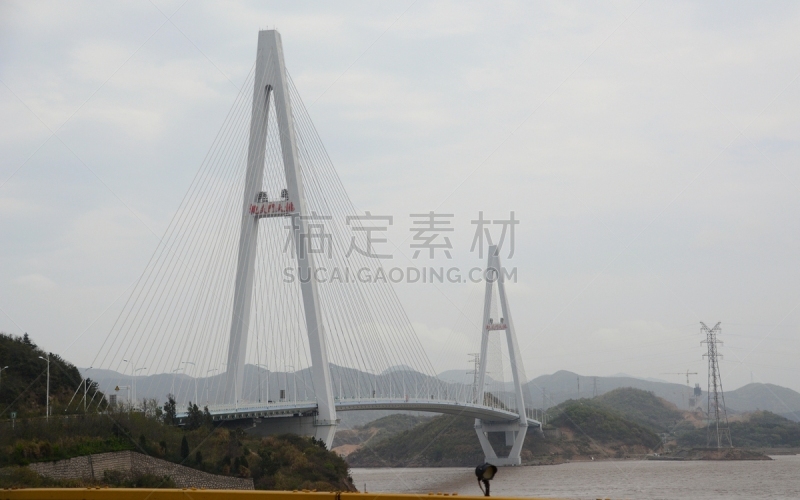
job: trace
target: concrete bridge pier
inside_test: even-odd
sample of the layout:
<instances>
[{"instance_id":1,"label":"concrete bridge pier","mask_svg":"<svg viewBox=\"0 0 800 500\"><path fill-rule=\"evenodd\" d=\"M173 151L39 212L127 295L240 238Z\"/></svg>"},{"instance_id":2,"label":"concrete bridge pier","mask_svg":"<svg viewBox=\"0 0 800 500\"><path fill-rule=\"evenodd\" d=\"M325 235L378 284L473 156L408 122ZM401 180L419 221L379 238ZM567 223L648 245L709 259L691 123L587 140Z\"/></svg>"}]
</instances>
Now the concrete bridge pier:
<instances>
[{"instance_id":1,"label":"concrete bridge pier","mask_svg":"<svg viewBox=\"0 0 800 500\"><path fill-rule=\"evenodd\" d=\"M525 437L527 433L528 424L525 420L513 422L487 422L476 418L475 425L475 429L480 443L485 456L485 461L496 466L512 466L521 465L521 452ZM506 446L511 446L511 451L507 457L498 457L489 440L489 432L503 432Z\"/></svg>"}]
</instances>

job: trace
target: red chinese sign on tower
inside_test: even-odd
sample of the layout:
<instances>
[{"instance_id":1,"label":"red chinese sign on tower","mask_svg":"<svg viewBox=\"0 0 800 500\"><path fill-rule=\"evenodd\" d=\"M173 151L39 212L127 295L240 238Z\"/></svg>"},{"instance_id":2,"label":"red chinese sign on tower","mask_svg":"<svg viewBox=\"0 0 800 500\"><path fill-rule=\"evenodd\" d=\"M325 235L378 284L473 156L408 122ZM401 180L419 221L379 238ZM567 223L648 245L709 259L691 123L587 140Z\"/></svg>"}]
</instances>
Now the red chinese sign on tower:
<instances>
[{"instance_id":1,"label":"red chinese sign on tower","mask_svg":"<svg viewBox=\"0 0 800 500\"><path fill-rule=\"evenodd\" d=\"M288 200L282 200L280 201L272 201L256 203L252 203L249 208L249 213L254 216L259 218L266 217L275 217L288 216L295 212L295 208L293 202Z\"/></svg>"}]
</instances>

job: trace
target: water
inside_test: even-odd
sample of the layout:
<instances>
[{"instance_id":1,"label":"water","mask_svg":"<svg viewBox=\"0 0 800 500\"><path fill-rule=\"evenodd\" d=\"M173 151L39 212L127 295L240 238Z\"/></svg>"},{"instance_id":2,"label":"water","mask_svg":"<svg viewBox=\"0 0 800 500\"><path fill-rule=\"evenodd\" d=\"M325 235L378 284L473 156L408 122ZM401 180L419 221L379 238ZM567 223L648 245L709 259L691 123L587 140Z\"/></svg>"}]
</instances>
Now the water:
<instances>
[{"instance_id":1,"label":"water","mask_svg":"<svg viewBox=\"0 0 800 500\"><path fill-rule=\"evenodd\" d=\"M578 499L604 498L642 500L694 499L703 500L734 499L800 499L800 456L775 456L773 461L731 461L723 462L701 461L610 461L578 462L551 466L500 468L491 485L492 496L533 496ZM412 493L438 492L465 495L482 495L472 468L408 468L402 469L376 468L372 469L352 469L352 475L358 488L363 491L365 482L369 492L386 491Z\"/></svg>"}]
</instances>

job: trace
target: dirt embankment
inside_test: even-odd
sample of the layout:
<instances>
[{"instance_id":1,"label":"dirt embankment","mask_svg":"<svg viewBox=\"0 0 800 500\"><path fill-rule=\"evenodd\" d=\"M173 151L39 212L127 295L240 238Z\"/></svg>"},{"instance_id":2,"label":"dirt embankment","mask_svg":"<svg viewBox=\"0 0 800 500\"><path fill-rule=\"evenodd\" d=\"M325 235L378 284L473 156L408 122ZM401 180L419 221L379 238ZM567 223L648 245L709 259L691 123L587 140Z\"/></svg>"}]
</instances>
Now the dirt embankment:
<instances>
[{"instance_id":1,"label":"dirt embankment","mask_svg":"<svg viewBox=\"0 0 800 500\"><path fill-rule=\"evenodd\" d=\"M696 460L714 460L721 461L744 460L772 460L769 456L757 450L738 448L694 448L686 450L680 450L674 453L650 456L647 458L655 460L683 460L687 461Z\"/></svg>"}]
</instances>

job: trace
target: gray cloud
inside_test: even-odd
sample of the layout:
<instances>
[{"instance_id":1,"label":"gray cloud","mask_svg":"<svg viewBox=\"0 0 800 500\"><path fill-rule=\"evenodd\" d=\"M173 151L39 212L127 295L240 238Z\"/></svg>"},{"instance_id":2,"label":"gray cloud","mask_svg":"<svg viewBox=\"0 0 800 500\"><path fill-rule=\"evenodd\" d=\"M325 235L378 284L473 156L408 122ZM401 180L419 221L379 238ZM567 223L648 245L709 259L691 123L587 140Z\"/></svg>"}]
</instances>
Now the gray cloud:
<instances>
[{"instance_id":1,"label":"gray cloud","mask_svg":"<svg viewBox=\"0 0 800 500\"><path fill-rule=\"evenodd\" d=\"M48 349L61 352L91 323L82 345L99 344L113 321L117 299L144 268L253 62L257 29L275 26L282 32L289 69L344 182L357 207L397 217L389 237L408 255L409 213L435 209L456 214L454 262L463 267L482 264L468 250L478 209L497 219L514 210L521 221L514 260L521 276L511 298L529 377L563 368L589 374L635 373L644 376L704 367L698 322L723 320L723 375L731 388L754 378L800 389L795 360L798 354L798 209L800 174L797 167L800 48L796 42L797 4L622 3L597 5L417 2L398 19L409 3L269 4L157 3L178 29L148 2L125 4L6 3L0 6L0 103L0 230L0 304L13 321L0 315L0 330L17 332L17 323ZM463 331L479 318L480 296L471 286L399 286L400 295L438 369L465 367L470 346ZM85 365L94 353L73 347L63 355ZM65 147L39 120L58 133Z\"/></svg>"}]
</instances>

